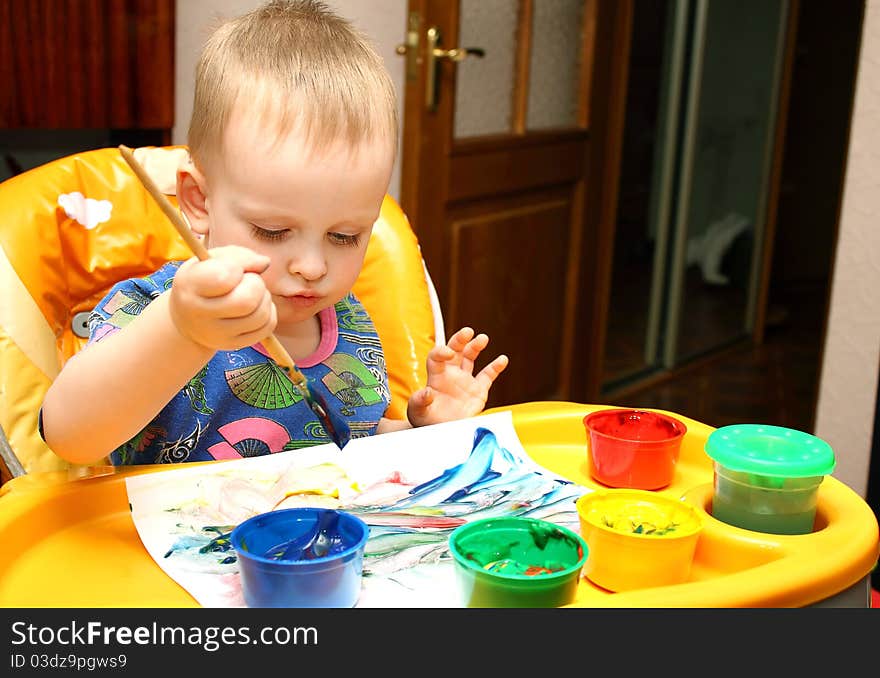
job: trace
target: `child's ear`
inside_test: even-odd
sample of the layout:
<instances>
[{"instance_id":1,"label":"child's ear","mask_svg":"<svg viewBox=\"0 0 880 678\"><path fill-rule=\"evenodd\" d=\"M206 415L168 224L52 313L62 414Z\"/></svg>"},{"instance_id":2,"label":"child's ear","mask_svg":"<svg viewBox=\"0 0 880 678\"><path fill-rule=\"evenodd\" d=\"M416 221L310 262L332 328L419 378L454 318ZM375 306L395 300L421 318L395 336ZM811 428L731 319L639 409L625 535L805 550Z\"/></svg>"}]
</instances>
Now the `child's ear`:
<instances>
[{"instance_id":1,"label":"child's ear","mask_svg":"<svg viewBox=\"0 0 880 678\"><path fill-rule=\"evenodd\" d=\"M206 235L209 229L209 213L205 188L206 184L205 177L189 159L179 167L177 173L177 193L178 203L180 208L194 232L201 235Z\"/></svg>"}]
</instances>

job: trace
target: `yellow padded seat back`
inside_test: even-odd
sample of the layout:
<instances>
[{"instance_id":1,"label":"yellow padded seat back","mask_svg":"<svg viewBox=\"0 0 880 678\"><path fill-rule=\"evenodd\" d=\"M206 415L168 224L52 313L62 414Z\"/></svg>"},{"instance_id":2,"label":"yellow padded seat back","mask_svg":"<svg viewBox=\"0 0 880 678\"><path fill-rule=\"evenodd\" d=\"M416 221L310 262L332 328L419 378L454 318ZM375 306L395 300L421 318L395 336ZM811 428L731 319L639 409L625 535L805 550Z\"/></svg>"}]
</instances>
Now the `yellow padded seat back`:
<instances>
[{"instance_id":1,"label":"yellow padded seat back","mask_svg":"<svg viewBox=\"0 0 880 678\"><path fill-rule=\"evenodd\" d=\"M361 272L353 287L354 293L362 302L372 318L383 347L392 399L385 416L395 419L405 419L407 403L410 395L426 383L426 356L438 338L435 331L437 324L434 314L436 306L432 304L426 272L416 236L399 204L391 196L386 195L372 232Z\"/></svg>"},{"instance_id":2,"label":"yellow padded seat back","mask_svg":"<svg viewBox=\"0 0 880 678\"><path fill-rule=\"evenodd\" d=\"M0 183L0 426L25 472L65 469L69 465L51 452L37 433L37 418L43 395L65 361L85 344L86 339L76 334L73 325L91 310L117 280L149 274L168 260L189 258L192 254L114 147L79 153L47 163ZM435 341L435 326L428 284L417 240L400 206L387 195L367 249L365 264L354 290L373 318L384 348L392 398L387 416L403 419L409 395L425 382L425 357ZM176 166L185 147L139 148L134 154L173 202Z\"/></svg>"}]
</instances>

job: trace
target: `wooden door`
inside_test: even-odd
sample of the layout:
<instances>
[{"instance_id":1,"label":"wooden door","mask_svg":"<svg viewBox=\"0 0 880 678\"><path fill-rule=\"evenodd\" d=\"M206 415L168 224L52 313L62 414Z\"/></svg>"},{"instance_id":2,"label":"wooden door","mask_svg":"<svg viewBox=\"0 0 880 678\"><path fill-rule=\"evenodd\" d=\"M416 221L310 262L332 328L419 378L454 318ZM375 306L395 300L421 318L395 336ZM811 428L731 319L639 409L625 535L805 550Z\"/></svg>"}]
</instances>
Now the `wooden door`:
<instances>
[{"instance_id":1,"label":"wooden door","mask_svg":"<svg viewBox=\"0 0 880 678\"><path fill-rule=\"evenodd\" d=\"M83 129L101 128L170 130L173 125L174 99L175 0L0 0L0 128Z\"/></svg>"},{"instance_id":2,"label":"wooden door","mask_svg":"<svg viewBox=\"0 0 880 678\"><path fill-rule=\"evenodd\" d=\"M465 325L490 334L490 345L477 368L502 351L510 357L510 367L495 384L488 406L552 399L588 399L597 391L603 328L592 320L601 314L603 267L595 265L604 241L596 229L602 201L590 198L604 185L598 171L590 183L587 170L603 162L605 144L591 144L594 64L603 16L617 17L619 4L593 0L561 0L551 3L532 0L409 0L407 36L397 51L407 60L402 165L401 202L417 234L439 296L448 334ZM443 51L472 47L463 59L461 51L442 56ZM437 95L429 95L433 76Z\"/></svg>"}]
</instances>

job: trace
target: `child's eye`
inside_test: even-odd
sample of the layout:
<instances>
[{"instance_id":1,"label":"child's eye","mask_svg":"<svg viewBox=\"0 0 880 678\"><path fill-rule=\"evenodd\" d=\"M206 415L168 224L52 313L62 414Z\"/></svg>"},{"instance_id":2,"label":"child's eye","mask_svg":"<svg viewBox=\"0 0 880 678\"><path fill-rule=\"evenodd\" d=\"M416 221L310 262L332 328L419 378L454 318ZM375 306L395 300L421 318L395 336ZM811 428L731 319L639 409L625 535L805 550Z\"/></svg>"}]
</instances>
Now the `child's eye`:
<instances>
[{"instance_id":1,"label":"child's eye","mask_svg":"<svg viewBox=\"0 0 880 678\"><path fill-rule=\"evenodd\" d=\"M331 241L338 245L356 247L360 241L360 234L352 234L354 235L332 232L327 235Z\"/></svg>"},{"instance_id":2,"label":"child's eye","mask_svg":"<svg viewBox=\"0 0 880 678\"><path fill-rule=\"evenodd\" d=\"M264 240L271 241L279 240L285 237L289 233L288 229L281 229L275 230L271 229L267 229L251 224L252 233L254 237Z\"/></svg>"}]
</instances>

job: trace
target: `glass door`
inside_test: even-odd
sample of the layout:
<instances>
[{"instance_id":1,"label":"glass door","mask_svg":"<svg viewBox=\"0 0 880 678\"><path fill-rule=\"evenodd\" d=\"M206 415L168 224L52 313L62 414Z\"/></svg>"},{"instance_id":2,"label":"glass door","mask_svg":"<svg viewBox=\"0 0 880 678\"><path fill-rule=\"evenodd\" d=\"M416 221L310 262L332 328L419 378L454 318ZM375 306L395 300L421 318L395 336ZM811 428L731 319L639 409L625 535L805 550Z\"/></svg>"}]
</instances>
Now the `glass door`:
<instances>
[{"instance_id":1,"label":"glass door","mask_svg":"<svg viewBox=\"0 0 880 678\"><path fill-rule=\"evenodd\" d=\"M753 329L759 281L758 276L767 198L788 7L788 0L640 0L635 4L618 215L603 374L603 392L612 391L712 352L748 336Z\"/></svg>"},{"instance_id":2,"label":"glass door","mask_svg":"<svg viewBox=\"0 0 880 678\"><path fill-rule=\"evenodd\" d=\"M670 368L750 335L754 325L759 267L759 248L765 225L768 189L788 5L786 0L743 0L733 3L722 0L698 0L693 7L692 54L690 61L675 220L675 242L670 267L669 306L663 350L663 364Z\"/></svg>"}]
</instances>

